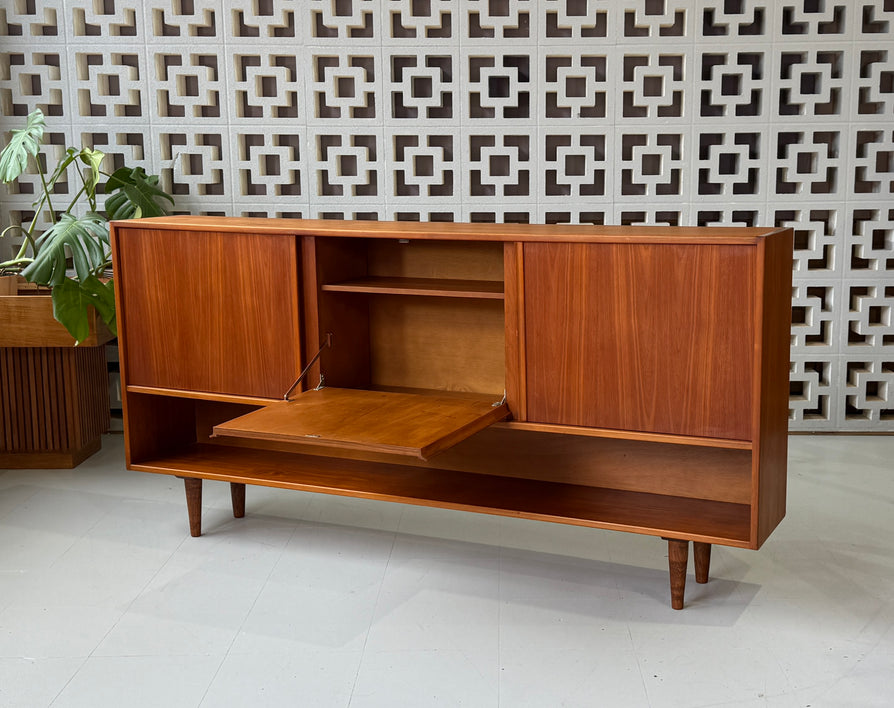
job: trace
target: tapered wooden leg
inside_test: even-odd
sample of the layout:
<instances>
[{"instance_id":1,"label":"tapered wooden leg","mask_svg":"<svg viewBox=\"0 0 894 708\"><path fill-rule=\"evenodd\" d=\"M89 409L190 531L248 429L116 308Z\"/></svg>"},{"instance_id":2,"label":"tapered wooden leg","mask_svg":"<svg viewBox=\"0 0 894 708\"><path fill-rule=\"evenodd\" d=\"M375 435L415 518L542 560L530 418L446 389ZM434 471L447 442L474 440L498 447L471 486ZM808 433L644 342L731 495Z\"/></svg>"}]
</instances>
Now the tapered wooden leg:
<instances>
[{"instance_id":1,"label":"tapered wooden leg","mask_svg":"<svg viewBox=\"0 0 894 708\"><path fill-rule=\"evenodd\" d=\"M708 583L711 552L711 544L700 542L693 542L694 561L695 567L696 582L701 583Z\"/></svg>"},{"instance_id":2,"label":"tapered wooden leg","mask_svg":"<svg viewBox=\"0 0 894 708\"><path fill-rule=\"evenodd\" d=\"M196 537L201 536L202 504L202 478L184 478L187 506L191 536Z\"/></svg>"},{"instance_id":3,"label":"tapered wooden leg","mask_svg":"<svg viewBox=\"0 0 894 708\"><path fill-rule=\"evenodd\" d=\"M230 483L231 497L234 518L243 518L245 514L246 485L242 483Z\"/></svg>"},{"instance_id":4,"label":"tapered wooden leg","mask_svg":"<svg viewBox=\"0 0 894 708\"><path fill-rule=\"evenodd\" d=\"M672 608L676 610L683 610L685 587L689 548L689 542L680 540L668 539L669 572L670 578L671 602Z\"/></svg>"}]
</instances>

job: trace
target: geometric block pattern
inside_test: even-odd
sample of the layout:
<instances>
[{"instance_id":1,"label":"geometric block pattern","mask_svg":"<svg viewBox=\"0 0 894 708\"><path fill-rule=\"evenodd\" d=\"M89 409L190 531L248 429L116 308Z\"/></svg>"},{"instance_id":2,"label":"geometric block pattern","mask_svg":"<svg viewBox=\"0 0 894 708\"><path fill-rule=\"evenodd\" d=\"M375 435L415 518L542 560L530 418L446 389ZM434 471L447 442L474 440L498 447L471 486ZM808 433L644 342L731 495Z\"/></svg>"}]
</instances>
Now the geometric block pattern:
<instances>
[{"instance_id":1,"label":"geometric block pattern","mask_svg":"<svg viewBox=\"0 0 894 708\"><path fill-rule=\"evenodd\" d=\"M48 116L46 159L51 160L72 142L92 145L109 154L108 172L126 162L159 174L181 212L198 214L484 222L791 226L795 232L790 426L795 430L894 431L894 6L878 1L680 0L501 0L230 0L45 0L1 3L0 23L0 130L7 131L37 106ZM25 174L19 185L0 194L2 221L29 216L37 177ZM3 240L0 257L13 246Z\"/></svg>"}]
</instances>

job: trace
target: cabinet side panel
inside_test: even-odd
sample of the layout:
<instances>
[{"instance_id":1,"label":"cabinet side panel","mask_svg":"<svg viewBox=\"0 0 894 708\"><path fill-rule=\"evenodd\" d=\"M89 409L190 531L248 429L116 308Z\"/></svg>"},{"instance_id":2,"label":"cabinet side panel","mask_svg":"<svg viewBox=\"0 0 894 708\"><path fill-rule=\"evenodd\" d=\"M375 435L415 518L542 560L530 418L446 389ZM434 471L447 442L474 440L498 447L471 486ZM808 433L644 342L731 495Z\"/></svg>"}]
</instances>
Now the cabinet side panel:
<instances>
[{"instance_id":1,"label":"cabinet side panel","mask_svg":"<svg viewBox=\"0 0 894 708\"><path fill-rule=\"evenodd\" d=\"M529 244L524 247L528 421L750 441L752 434L752 387L754 319L754 247L740 245L570 244Z\"/></svg>"},{"instance_id":2,"label":"cabinet side panel","mask_svg":"<svg viewBox=\"0 0 894 708\"><path fill-rule=\"evenodd\" d=\"M524 357L524 300L523 277L523 246L517 243L506 243L504 249L504 285L505 355L505 377L507 404L514 419L518 421L526 420L525 364Z\"/></svg>"},{"instance_id":3,"label":"cabinet side panel","mask_svg":"<svg viewBox=\"0 0 894 708\"><path fill-rule=\"evenodd\" d=\"M757 450L754 458L759 466L755 474L757 489L756 546L762 544L785 515L786 497L790 347L793 233L791 229L766 239L761 247L764 252L761 307L762 315L760 362L760 393Z\"/></svg>"},{"instance_id":4,"label":"cabinet side panel","mask_svg":"<svg viewBox=\"0 0 894 708\"><path fill-rule=\"evenodd\" d=\"M116 265L124 323L126 384L196 391L277 398L282 396L299 372L301 341L299 327L297 255L295 238L244 233L185 232L119 227L117 231L118 261Z\"/></svg>"}]
</instances>

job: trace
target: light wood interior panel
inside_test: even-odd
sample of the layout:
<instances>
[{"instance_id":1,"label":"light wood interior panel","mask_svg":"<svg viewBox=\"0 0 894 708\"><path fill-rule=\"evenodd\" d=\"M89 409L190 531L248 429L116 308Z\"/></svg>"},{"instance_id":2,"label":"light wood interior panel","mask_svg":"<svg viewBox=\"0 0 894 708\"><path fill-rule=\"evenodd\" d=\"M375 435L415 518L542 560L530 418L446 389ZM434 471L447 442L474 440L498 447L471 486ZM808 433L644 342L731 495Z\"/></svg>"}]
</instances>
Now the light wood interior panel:
<instances>
[{"instance_id":1,"label":"light wood interior panel","mask_svg":"<svg viewBox=\"0 0 894 708\"><path fill-rule=\"evenodd\" d=\"M418 278L503 281L503 247L501 243L485 243L437 241L402 241L381 239L368 241L368 276L394 276Z\"/></svg>"},{"instance_id":2,"label":"light wood interior panel","mask_svg":"<svg viewBox=\"0 0 894 708\"><path fill-rule=\"evenodd\" d=\"M527 403L525 361L524 281L523 244L507 243L504 247L504 262L505 372L507 404L513 418L518 421L525 421Z\"/></svg>"},{"instance_id":3,"label":"light wood interior panel","mask_svg":"<svg viewBox=\"0 0 894 708\"><path fill-rule=\"evenodd\" d=\"M123 393L126 459L128 465L139 462L150 456L165 453L195 442L196 438L195 420L197 407L209 404L192 399L150 395L129 392L125 389Z\"/></svg>"},{"instance_id":4,"label":"light wood interior panel","mask_svg":"<svg viewBox=\"0 0 894 708\"><path fill-rule=\"evenodd\" d=\"M733 450L638 441L620 440L514 430L496 424L439 453L429 462L367 451L323 448L310 443L288 443L217 437L213 442L220 444L377 462L414 465L482 474L693 498L749 505L752 501L751 476L751 451Z\"/></svg>"},{"instance_id":5,"label":"light wood interior panel","mask_svg":"<svg viewBox=\"0 0 894 708\"><path fill-rule=\"evenodd\" d=\"M437 459L437 466L481 473L633 491L637 491L745 504L751 504L751 451L718 449L707 447L522 431L494 426L445 451Z\"/></svg>"},{"instance_id":6,"label":"light wood interior panel","mask_svg":"<svg viewBox=\"0 0 894 708\"><path fill-rule=\"evenodd\" d=\"M366 243L355 239L320 239L305 236L302 243L303 301L308 338L305 354L307 362L312 359L325 339L327 332L332 334L331 347L324 350L318 363L313 366L304 382L305 387L312 388L317 385L323 371L329 385L360 388L369 386L369 318L366 299L355 295L320 292L320 287L328 283L340 282L366 276L367 270Z\"/></svg>"},{"instance_id":7,"label":"light wood interior panel","mask_svg":"<svg viewBox=\"0 0 894 708\"><path fill-rule=\"evenodd\" d=\"M524 245L527 392L529 421L628 430L747 440L752 437L752 406L755 248L750 246L623 244L533 244Z\"/></svg>"},{"instance_id":8,"label":"light wood interior panel","mask_svg":"<svg viewBox=\"0 0 894 708\"><path fill-rule=\"evenodd\" d=\"M309 455L296 455L270 450L255 450L200 444L132 466L143 471L173 474L188 470L190 476L247 484L254 484L487 513L680 538L749 548L749 506L740 504L482 474L472 474L396 464L381 464Z\"/></svg>"},{"instance_id":9,"label":"light wood interior panel","mask_svg":"<svg viewBox=\"0 0 894 708\"><path fill-rule=\"evenodd\" d=\"M246 438L267 441L306 442L335 448L380 451L426 459L506 416L506 405L494 405L491 397L479 394L459 396L327 388L307 391L288 401L280 401L214 427L215 436Z\"/></svg>"},{"instance_id":10,"label":"light wood interior panel","mask_svg":"<svg viewBox=\"0 0 894 708\"><path fill-rule=\"evenodd\" d=\"M390 296L369 297L371 381L373 386L487 393L501 396L505 387L504 320L502 301Z\"/></svg>"},{"instance_id":11,"label":"light wood interior panel","mask_svg":"<svg viewBox=\"0 0 894 708\"><path fill-rule=\"evenodd\" d=\"M503 283L503 246L499 243L375 240L316 238L314 247L315 257L313 302L319 302L319 336L333 332L333 348L324 352L320 363L327 385L350 388L403 388L502 394L504 387L504 325L502 300L487 297L430 297L381 293L333 291L330 287L367 278L396 278Z\"/></svg>"}]
</instances>

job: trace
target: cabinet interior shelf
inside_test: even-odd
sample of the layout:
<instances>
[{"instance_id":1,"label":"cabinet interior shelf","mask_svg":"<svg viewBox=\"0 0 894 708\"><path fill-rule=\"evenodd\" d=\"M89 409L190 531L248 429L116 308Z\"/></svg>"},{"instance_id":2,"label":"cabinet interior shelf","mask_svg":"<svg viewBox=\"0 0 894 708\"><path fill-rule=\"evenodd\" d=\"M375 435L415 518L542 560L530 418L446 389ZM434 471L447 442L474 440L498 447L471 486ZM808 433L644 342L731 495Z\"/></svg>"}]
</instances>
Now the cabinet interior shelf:
<instances>
[{"instance_id":1,"label":"cabinet interior shelf","mask_svg":"<svg viewBox=\"0 0 894 708\"><path fill-rule=\"evenodd\" d=\"M321 290L329 292L345 292L356 293L405 295L504 300L504 284L500 281L427 278L370 276L337 283L323 284Z\"/></svg>"},{"instance_id":2,"label":"cabinet interior shelf","mask_svg":"<svg viewBox=\"0 0 894 708\"><path fill-rule=\"evenodd\" d=\"M749 505L526 479L294 453L197 443L175 452L133 463L132 468L136 470L224 481L440 507L664 536L698 538L731 546L750 547L749 534L751 509Z\"/></svg>"}]
</instances>

